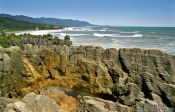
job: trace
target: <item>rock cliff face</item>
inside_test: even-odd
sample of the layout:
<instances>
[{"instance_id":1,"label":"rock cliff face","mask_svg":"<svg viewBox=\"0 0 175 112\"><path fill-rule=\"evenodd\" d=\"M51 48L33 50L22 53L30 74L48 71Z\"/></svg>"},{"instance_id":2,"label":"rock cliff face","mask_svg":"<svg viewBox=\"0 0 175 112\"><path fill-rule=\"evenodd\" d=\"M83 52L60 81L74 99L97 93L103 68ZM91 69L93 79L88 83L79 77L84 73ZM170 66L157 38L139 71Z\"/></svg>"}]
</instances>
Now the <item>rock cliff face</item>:
<instances>
[{"instance_id":1,"label":"rock cliff face","mask_svg":"<svg viewBox=\"0 0 175 112\"><path fill-rule=\"evenodd\" d=\"M4 48L0 48L0 86L1 96L5 96L10 98L23 96L30 92L40 93L41 90L46 87L63 87L70 88L83 91L88 92L97 96L104 99L109 100L120 103L119 107L125 105L127 109L131 107L136 109L136 105L141 105L139 104L148 100L153 101L160 105L164 104L168 107L174 108L175 104L175 56L168 55L158 50L146 50L134 48L135 49L116 49L112 48L108 49L104 49L100 47L90 46L78 46L80 47L73 46L69 47L65 46L53 46L47 47L42 45L40 46L33 46L29 44L24 46L20 49L19 47Z\"/></svg>"}]
</instances>

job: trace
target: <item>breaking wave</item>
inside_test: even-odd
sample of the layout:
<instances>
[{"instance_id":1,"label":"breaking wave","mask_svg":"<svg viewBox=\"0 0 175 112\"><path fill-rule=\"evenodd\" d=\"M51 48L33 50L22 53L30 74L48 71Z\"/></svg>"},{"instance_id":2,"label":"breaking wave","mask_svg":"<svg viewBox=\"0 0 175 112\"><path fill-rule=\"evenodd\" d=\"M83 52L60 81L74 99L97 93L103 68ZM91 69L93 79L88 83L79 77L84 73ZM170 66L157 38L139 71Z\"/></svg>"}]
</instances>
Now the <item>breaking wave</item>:
<instances>
[{"instance_id":1,"label":"breaking wave","mask_svg":"<svg viewBox=\"0 0 175 112\"><path fill-rule=\"evenodd\" d=\"M93 36L100 37L143 37L143 35L141 34L128 35L124 35L114 34L106 34L94 33Z\"/></svg>"},{"instance_id":2,"label":"breaking wave","mask_svg":"<svg viewBox=\"0 0 175 112\"><path fill-rule=\"evenodd\" d=\"M57 35L64 36L68 35L73 37L78 36L85 36L90 34L68 34L64 33L60 33Z\"/></svg>"}]
</instances>

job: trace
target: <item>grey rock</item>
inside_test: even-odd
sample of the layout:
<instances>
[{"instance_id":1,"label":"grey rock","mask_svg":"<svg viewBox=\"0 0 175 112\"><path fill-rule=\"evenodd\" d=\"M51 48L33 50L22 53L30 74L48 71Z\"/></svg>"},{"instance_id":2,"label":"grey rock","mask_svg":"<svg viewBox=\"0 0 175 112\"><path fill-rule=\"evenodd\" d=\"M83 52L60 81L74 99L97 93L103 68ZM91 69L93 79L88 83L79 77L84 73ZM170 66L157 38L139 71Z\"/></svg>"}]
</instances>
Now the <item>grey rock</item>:
<instances>
[{"instance_id":1,"label":"grey rock","mask_svg":"<svg viewBox=\"0 0 175 112\"><path fill-rule=\"evenodd\" d=\"M21 101L16 101L18 102L14 102L13 107L15 111L22 112L32 112L32 110L28 109L25 103Z\"/></svg>"},{"instance_id":2,"label":"grey rock","mask_svg":"<svg viewBox=\"0 0 175 112\"><path fill-rule=\"evenodd\" d=\"M36 95L35 93L32 93L28 94L25 96L24 97L22 100L23 101L17 101L13 103L9 103L7 104L5 109L3 111L7 112L11 111L18 112L66 112L62 109L60 109L59 105L57 105L55 101L52 99L46 96L42 95Z\"/></svg>"},{"instance_id":3,"label":"grey rock","mask_svg":"<svg viewBox=\"0 0 175 112\"><path fill-rule=\"evenodd\" d=\"M27 94L22 100L26 105L28 109L29 109L33 112L64 112L63 110L59 109L59 105L57 104L56 103L54 100L46 96L41 95L37 95L33 93L29 93L31 94Z\"/></svg>"},{"instance_id":4,"label":"grey rock","mask_svg":"<svg viewBox=\"0 0 175 112\"><path fill-rule=\"evenodd\" d=\"M173 112L173 111L172 107L171 109L167 107L167 106L163 104L159 104L154 101L146 99L141 99L141 101L136 104L135 112Z\"/></svg>"},{"instance_id":5,"label":"grey rock","mask_svg":"<svg viewBox=\"0 0 175 112\"><path fill-rule=\"evenodd\" d=\"M11 105L14 101L11 99L6 98L2 97L0 97L0 112L4 112L6 109L7 105L11 103Z\"/></svg>"},{"instance_id":6,"label":"grey rock","mask_svg":"<svg viewBox=\"0 0 175 112\"><path fill-rule=\"evenodd\" d=\"M88 92L96 94L104 94L116 96L115 100L119 100L119 103L129 106L135 106L139 99L143 97L153 101L163 102L165 104L170 107L175 107L175 90L174 86L175 84L175 56L168 55L158 50L147 50L135 48L133 49L116 49L112 48L108 49L103 49L102 47L94 46L62 46L56 45L52 46L42 45L38 46L28 45L24 45L21 49L12 47L10 48L0 48L0 89L2 93L2 96L11 97L16 97L22 94L20 89L26 88L34 84L38 84L38 81L42 81L44 82L49 80L57 82L55 84L66 86ZM31 88L38 92L40 88ZM22 62L25 58L27 64ZM47 87L51 85L43 85ZM70 39L67 37L66 41ZM67 77L68 81L66 79Z\"/></svg>"},{"instance_id":7,"label":"grey rock","mask_svg":"<svg viewBox=\"0 0 175 112\"><path fill-rule=\"evenodd\" d=\"M79 104L77 110L77 112L106 112L110 111L121 112L133 112L130 110L132 109L127 106L123 105L119 103L116 103L111 101L105 100L98 98L86 96L82 97L79 97Z\"/></svg>"}]
</instances>

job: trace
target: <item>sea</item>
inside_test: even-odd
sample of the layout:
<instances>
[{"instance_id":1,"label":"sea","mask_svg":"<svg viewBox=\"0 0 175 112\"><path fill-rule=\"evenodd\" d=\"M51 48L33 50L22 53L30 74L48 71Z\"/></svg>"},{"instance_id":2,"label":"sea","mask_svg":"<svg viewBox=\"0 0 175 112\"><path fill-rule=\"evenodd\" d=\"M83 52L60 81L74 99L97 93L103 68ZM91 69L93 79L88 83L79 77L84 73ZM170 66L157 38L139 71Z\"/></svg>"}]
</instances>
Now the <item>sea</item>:
<instances>
[{"instance_id":1,"label":"sea","mask_svg":"<svg viewBox=\"0 0 175 112\"><path fill-rule=\"evenodd\" d=\"M90 45L101 46L105 48L134 48L153 49L158 49L166 53L170 54L175 55L175 27L121 27L101 26L94 26L92 27L66 27L65 29L59 30L49 30L45 31L45 30L40 31L36 31L24 32L22 33L30 33L35 35L48 34L48 33L58 37L62 39L67 35L70 35L71 39L71 40L75 46L84 45ZM22 32L17 32L18 35Z\"/></svg>"}]
</instances>

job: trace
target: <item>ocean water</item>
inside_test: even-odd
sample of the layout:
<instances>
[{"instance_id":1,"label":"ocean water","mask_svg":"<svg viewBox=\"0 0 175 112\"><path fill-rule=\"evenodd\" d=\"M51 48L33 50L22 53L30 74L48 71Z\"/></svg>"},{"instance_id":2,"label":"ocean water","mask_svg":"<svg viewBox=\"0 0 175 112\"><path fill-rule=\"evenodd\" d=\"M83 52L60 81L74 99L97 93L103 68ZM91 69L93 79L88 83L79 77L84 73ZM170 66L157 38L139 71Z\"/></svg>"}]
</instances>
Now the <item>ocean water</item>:
<instances>
[{"instance_id":1,"label":"ocean water","mask_svg":"<svg viewBox=\"0 0 175 112\"><path fill-rule=\"evenodd\" d=\"M76 46L83 45L90 45L101 46L105 48L135 48L154 49L158 49L169 54L171 54L175 55L175 27L114 27L103 26L99 27L69 27L62 30L57 30L37 31L32 31L27 33L36 34L47 34L49 33L53 35L57 36L62 39L66 35L70 35L73 42L73 45L78 45Z\"/></svg>"},{"instance_id":2,"label":"ocean water","mask_svg":"<svg viewBox=\"0 0 175 112\"><path fill-rule=\"evenodd\" d=\"M60 32L52 32L51 34L58 36L62 38L66 35L70 35L74 45L92 45L101 46L105 48L135 48L154 49L158 49L164 52L175 55L175 27L109 27L103 26L105 27L73 27L67 28L64 30Z\"/></svg>"}]
</instances>

